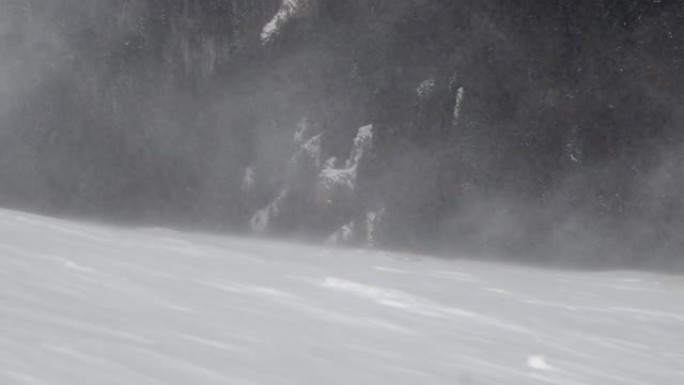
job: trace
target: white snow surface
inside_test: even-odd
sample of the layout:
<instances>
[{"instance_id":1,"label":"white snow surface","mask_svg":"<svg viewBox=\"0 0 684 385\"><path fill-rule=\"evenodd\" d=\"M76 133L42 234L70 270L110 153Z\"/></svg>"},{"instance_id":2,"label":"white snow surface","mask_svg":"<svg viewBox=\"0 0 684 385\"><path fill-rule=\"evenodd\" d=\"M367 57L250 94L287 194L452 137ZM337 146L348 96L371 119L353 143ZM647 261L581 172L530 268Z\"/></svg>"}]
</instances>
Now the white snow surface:
<instances>
[{"instance_id":1,"label":"white snow surface","mask_svg":"<svg viewBox=\"0 0 684 385\"><path fill-rule=\"evenodd\" d=\"M456 384L669 385L684 384L684 283L681 277L629 271L593 272L550 270L491 263L442 260L383 252L339 250L256 240L182 233L160 229L120 229L65 221L9 211L0 212L0 384L167 384Z\"/></svg>"}]
</instances>

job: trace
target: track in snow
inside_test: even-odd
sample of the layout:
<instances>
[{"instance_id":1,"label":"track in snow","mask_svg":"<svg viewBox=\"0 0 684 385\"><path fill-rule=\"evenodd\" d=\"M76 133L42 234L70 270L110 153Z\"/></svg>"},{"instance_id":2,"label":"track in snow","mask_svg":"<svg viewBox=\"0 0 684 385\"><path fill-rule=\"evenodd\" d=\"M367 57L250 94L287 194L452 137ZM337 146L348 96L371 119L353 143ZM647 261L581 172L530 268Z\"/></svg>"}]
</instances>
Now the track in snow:
<instances>
[{"instance_id":1,"label":"track in snow","mask_svg":"<svg viewBox=\"0 0 684 385\"><path fill-rule=\"evenodd\" d=\"M336 250L243 239L202 236L155 229L122 230L64 221L0 210L0 384L299 384L569 384L653 384L674 385L684 383L684 279L676 277L636 272L595 273L545 270L484 263L407 258L390 253Z\"/></svg>"}]
</instances>

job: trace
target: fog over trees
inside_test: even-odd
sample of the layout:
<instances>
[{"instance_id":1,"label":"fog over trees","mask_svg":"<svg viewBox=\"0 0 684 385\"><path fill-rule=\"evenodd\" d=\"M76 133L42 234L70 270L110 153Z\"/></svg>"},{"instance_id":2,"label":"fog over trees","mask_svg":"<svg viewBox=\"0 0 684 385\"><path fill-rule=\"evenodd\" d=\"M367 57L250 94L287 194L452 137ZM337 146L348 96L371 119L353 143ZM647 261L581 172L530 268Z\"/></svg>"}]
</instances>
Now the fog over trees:
<instances>
[{"instance_id":1,"label":"fog over trees","mask_svg":"<svg viewBox=\"0 0 684 385\"><path fill-rule=\"evenodd\" d=\"M0 202L2 206L55 215L139 225L173 226L209 231L262 234L349 245L417 250L446 254L492 255L597 266L638 266L682 261L684 220L684 7L680 1L614 0L477 1L471 0L5 0L0 3Z\"/></svg>"}]
</instances>

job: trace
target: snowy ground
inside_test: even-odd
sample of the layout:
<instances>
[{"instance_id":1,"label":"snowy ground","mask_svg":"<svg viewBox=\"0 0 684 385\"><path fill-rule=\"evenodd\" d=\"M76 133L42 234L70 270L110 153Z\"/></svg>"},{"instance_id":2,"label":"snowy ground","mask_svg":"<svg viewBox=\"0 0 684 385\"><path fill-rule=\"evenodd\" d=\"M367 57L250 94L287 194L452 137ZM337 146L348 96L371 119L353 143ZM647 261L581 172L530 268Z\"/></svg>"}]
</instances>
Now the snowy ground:
<instances>
[{"instance_id":1,"label":"snowy ground","mask_svg":"<svg viewBox=\"0 0 684 385\"><path fill-rule=\"evenodd\" d=\"M684 278L635 272L579 272L542 270L485 263L408 258L387 253L347 251L176 233L164 230L121 230L62 221L0 210L0 384L384 384L635 384L684 384Z\"/></svg>"}]
</instances>

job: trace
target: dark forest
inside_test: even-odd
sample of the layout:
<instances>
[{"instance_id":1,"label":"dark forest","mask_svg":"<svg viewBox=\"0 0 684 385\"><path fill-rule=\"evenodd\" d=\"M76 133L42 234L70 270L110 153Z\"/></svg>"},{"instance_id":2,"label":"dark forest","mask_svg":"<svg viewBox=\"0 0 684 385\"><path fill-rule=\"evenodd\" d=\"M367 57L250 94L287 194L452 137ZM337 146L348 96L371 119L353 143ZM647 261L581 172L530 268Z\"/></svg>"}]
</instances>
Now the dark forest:
<instances>
[{"instance_id":1,"label":"dark forest","mask_svg":"<svg viewBox=\"0 0 684 385\"><path fill-rule=\"evenodd\" d=\"M139 226L166 226L212 232L262 235L354 246L418 251L444 255L498 256L517 260L585 266L667 266L683 262L684 204L684 5L678 0L547 0L541 1L407 0L3 0L0 6L0 206L47 214Z\"/></svg>"}]
</instances>

